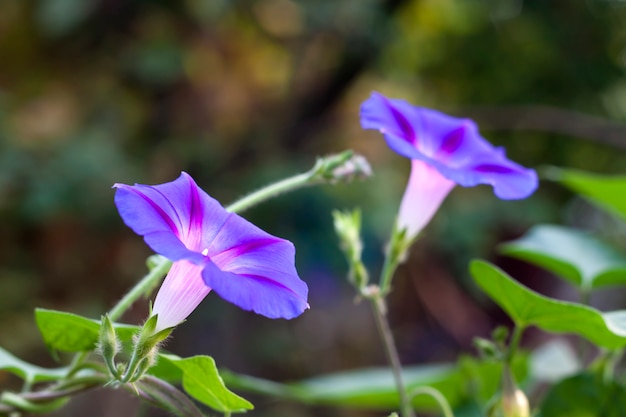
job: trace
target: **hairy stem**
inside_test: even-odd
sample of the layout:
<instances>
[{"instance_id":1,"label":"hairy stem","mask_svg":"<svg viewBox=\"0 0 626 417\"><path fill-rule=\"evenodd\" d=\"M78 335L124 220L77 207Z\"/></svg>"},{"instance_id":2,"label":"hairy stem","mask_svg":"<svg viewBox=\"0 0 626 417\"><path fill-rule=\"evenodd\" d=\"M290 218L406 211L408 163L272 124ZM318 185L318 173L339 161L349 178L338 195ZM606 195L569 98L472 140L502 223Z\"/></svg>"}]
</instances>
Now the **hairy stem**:
<instances>
[{"instance_id":1,"label":"hairy stem","mask_svg":"<svg viewBox=\"0 0 626 417\"><path fill-rule=\"evenodd\" d=\"M239 213L244 211L262 202L278 195L304 187L308 185L312 185L311 180L311 174L307 172L290 177L264 187L242 198L226 207L228 211Z\"/></svg>"},{"instance_id":2,"label":"hairy stem","mask_svg":"<svg viewBox=\"0 0 626 417\"><path fill-rule=\"evenodd\" d=\"M408 396L404 385L401 366L395 343L391 331L387 318L386 311L385 301L378 293L369 298L373 309L379 334L383 342L387 358L391 366L396 387L400 396L401 408L401 417L415 417L410 398Z\"/></svg>"},{"instance_id":3,"label":"hairy stem","mask_svg":"<svg viewBox=\"0 0 626 417\"><path fill-rule=\"evenodd\" d=\"M387 256L386 255L381 274L380 285L380 290L382 295L385 296L390 292L391 288L391 280L398 266L398 262L396 260L392 260L392 256Z\"/></svg>"},{"instance_id":4,"label":"hairy stem","mask_svg":"<svg viewBox=\"0 0 626 417\"><path fill-rule=\"evenodd\" d=\"M266 186L242 198L226 207L228 211L239 213L274 197L289 192L308 186L327 183L332 183L340 181L348 181L355 177L366 177L372 174L368 162L362 157L356 156L350 149L343 152L327 156L323 158L319 158L313 168L307 172L303 173L287 178Z\"/></svg>"}]
</instances>

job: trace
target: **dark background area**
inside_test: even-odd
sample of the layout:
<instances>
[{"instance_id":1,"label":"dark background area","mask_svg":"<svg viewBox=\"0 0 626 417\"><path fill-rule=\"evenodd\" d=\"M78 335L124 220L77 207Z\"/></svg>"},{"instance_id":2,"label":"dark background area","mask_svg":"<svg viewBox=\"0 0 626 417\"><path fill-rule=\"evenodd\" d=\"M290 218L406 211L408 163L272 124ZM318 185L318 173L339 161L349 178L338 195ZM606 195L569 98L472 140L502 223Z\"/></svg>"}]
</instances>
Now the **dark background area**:
<instances>
[{"instance_id":1,"label":"dark background area","mask_svg":"<svg viewBox=\"0 0 626 417\"><path fill-rule=\"evenodd\" d=\"M366 182L306 189L279 198L247 212L244 216L269 232L295 242L299 273L309 286L311 310L293 321L271 320L242 311L211 293L187 322L177 329L166 347L178 355L209 354L222 368L281 381L386 363L367 305L356 303L332 229L331 209L362 207L364 220L365 259L374 277L379 272L383 248L406 182L410 163L389 151L379 134L360 129L358 107L372 90L461 116L474 117L487 139L506 148L510 158L530 167L556 165L605 173L624 173L626 138L626 2L606 0L541 1L481 0L0 0L0 345L23 358L45 366L56 366L42 344L33 319L33 308L40 306L97 318L145 273L145 258L151 253L141 239L124 226L113 204L113 182L154 184L173 180L185 169L207 192L225 204L266 183L310 168L317 156L350 148L368 157L376 175ZM538 192L526 201L499 202L488 187L454 190L395 278L390 316L404 364L453 361L460 352L470 352L473 335L487 336L495 324L507 321L469 282L466 263L476 256L496 261L519 280L544 293L566 297L572 292L541 271L497 255L496 244L517 237L537 222L555 222L591 229L613 240L624 224L603 215L555 184L543 182ZM104 391L81 397L57 416L102 416L135 415L137 404L124 393ZM364 412L307 407L256 397L254 416L367 416ZM136 304L123 321L137 324L147 317L147 301ZM0 385L10 386L13 380L0 372ZM624 306L623 298L613 297L614 307ZM163 415L153 409L143 415Z\"/></svg>"}]
</instances>

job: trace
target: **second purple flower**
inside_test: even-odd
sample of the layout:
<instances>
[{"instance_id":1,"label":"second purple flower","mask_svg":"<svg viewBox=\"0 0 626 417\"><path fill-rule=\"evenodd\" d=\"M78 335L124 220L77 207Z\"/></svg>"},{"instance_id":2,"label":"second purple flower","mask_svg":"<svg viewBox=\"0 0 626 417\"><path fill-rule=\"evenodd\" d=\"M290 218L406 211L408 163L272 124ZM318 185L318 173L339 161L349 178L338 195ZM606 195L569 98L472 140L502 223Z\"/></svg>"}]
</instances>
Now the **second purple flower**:
<instances>
[{"instance_id":1,"label":"second purple flower","mask_svg":"<svg viewBox=\"0 0 626 417\"><path fill-rule=\"evenodd\" d=\"M434 110L414 106L402 100L388 98L375 92L361 106L361 123L363 128L381 131L390 148L399 154L412 160L411 175L402 201L398 218L398 227L407 231L408 236L415 237L430 220L448 194L456 184L467 187L483 184L492 185L496 196L505 200L526 198L534 192L538 185L538 179L535 171L521 166L507 158L502 148L495 148L479 134L477 126L472 120L452 117Z\"/></svg>"}]
</instances>

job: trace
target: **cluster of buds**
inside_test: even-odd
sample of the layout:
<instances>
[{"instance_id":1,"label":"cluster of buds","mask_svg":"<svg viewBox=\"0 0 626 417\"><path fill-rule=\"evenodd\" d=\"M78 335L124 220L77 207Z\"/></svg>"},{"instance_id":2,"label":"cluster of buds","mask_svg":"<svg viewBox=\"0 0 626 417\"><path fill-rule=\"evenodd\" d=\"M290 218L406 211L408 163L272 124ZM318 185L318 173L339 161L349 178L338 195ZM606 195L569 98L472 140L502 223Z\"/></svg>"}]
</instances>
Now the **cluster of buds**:
<instances>
[{"instance_id":1,"label":"cluster of buds","mask_svg":"<svg viewBox=\"0 0 626 417\"><path fill-rule=\"evenodd\" d=\"M355 179L363 180L372 176L372 169L366 158L361 155L357 154L350 150L349 150L323 158L319 158L309 174L314 179L319 179L328 182L349 182Z\"/></svg>"},{"instance_id":2,"label":"cluster of buds","mask_svg":"<svg viewBox=\"0 0 626 417\"><path fill-rule=\"evenodd\" d=\"M160 343L164 341L170 334L174 328L169 328L157 331L157 315L152 315L134 338L132 354L128 363L116 363L116 357L121 349L121 345L113 324L107 315L102 317L102 324L100 332L99 348L110 375L114 381L122 383L132 383L138 381L156 362Z\"/></svg>"}]
</instances>

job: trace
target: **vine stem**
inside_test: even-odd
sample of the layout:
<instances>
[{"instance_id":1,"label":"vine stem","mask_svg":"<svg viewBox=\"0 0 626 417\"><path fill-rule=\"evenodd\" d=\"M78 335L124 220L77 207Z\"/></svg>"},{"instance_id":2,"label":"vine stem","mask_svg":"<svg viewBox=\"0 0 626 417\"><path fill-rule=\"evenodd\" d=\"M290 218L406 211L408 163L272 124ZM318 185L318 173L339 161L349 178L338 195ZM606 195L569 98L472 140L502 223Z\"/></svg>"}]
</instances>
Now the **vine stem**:
<instances>
[{"instance_id":1,"label":"vine stem","mask_svg":"<svg viewBox=\"0 0 626 417\"><path fill-rule=\"evenodd\" d=\"M403 380L401 366L395 343L387 318L385 300L378 292L369 297L373 310L378 330L384 345L387 358L391 366L396 387L400 396L401 408L401 417L415 417L410 398L408 397Z\"/></svg>"},{"instance_id":2,"label":"vine stem","mask_svg":"<svg viewBox=\"0 0 626 417\"><path fill-rule=\"evenodd\" d=\"M226 207L226 210L231 212L240 213L264 201L282 194L307 186L320 181L312 181L312 174L307 172L308 173L302 173L282 180L264 187L246 196Z\"/></svg>"},{"instance_id":3,"label":"vine stem","mask_svg":"<svg viewBox=\"0 0 626 417\"><path fill-rule=\"evenodd\" d=\"M516 323L513 333L511 337L507 354L506 359L506 363L511 364L513 360L515 354L519 346L521 339L521 337L525 329L525 327Z\"/></svg>"},{"instance_id":4,"label":"vine stem","mask_svg":"<svg viewBox=\"0 0 626 417\"><path fill-rule=\"evenodd\" d=\"M54 402L58 401L75 394L95 388L100 386L108 381L108 377L103 375L89 375L91 376L80 377L55 384L49 389L36 392L29 392L11 395L10 393L6 392L2 394L2 400L0 403L0 414L8 414L26 409L34 412L41 411L50 411L55 408L58 408ZM45 408L50 406L50 409Z\"/></svg>"},{"instance_id":5,"label":"vine stem","mask_svg":"<svg viewBox=\"0 0 626 417\"><path fill-rule=\"evenodd\" d=\"M410 397L411 399L419 395L427 395L433 398L437 402L443 413L444 417L454 417L452 410L446 398L442 395L440 391L436 389L429 386L423 386L419 387L412 391Z\"/></svg>"},{"instance_id":6,"label":"vine stem","mask_svg":"<svg viewBox=\"0 0 626 417\"><path fill-rule=\"evenodd\" d=\"M391 280L398 266L398 262L391 260L392 256L386 256L384 262L381 273L380 286L382 296L386 296L390 292L391 288Z\"/></svg>"},{"instance_id":7,"label":"vine stem","mask_svg":"<svg viewBox=\"0 0 626 417\"><path fill-rule=\"evenodd\" d=\"M172 263L167 259L161 256L156 259L156 263L152 268L149 273L144 276L108 313L110 320L114 322L120 319L127 309L138 299L143 295L148 293L156 287L162 278L166 275L170 268Z\"/></svg>"}]
</instances>

